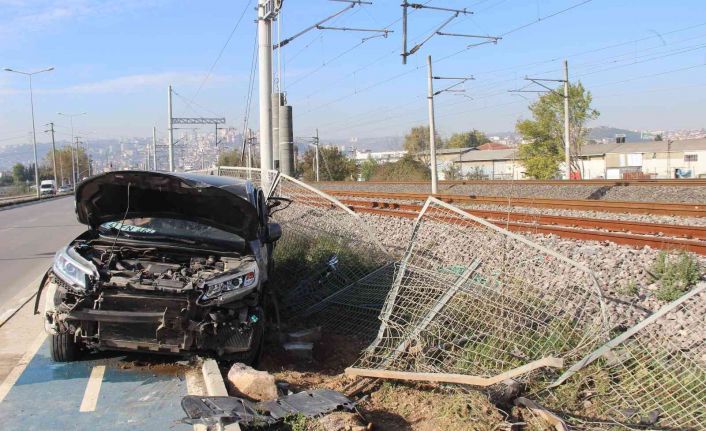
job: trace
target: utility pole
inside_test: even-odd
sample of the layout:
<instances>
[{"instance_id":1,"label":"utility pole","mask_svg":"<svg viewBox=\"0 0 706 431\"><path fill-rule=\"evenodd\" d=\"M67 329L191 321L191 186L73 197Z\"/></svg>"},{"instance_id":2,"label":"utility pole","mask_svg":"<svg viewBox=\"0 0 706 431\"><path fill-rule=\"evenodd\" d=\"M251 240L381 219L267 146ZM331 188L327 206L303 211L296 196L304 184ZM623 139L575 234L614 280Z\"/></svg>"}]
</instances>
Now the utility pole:
<instances>
[{"instance_id":1,"label":"utility pole","mask_svg":"<svg viewBox=\"0 0 706 431\"><path fill-rule=\"evenodd\" d=\"M27 76L29 79L29 87L31 107L32 128L33 144L34 160L35 182L37 199L41 197L40 191L38 167L38 162L36 138L35 119L33 97L32 76L39 73L52 71L55 68L52 67L34 72L25 72L16 70L9 68L5 68L4 71L21 74Z\"/></svg>"},{"instance_id":2,"label":"utility pole","mask_svg":"<svg viewBox=\"0 0 706 431\"><path fill-rule=\"evenodd\" d=\"M403 33L402 40L403 44L402 57L402 61L403 65L407 63L407 29L408 9L409 5L407 0L404 0L402 4L403 11L402 20L402 29Z\"/></svg>"},{"instance_id":3,"label":"utility pole","mask_svg":"<svg viewBox=\"0 0 706 431\"><path fill-rule=\"evenodd\" d=\"M268 189L268 170L272 169L273 164L272 149L272 57L272 37L271 33L272 21L276 13L272 0L259 0L258 7L258 59L259 113L260 151L261 182L262 189Z\"/></svg>"},{"instance_id":4,"label":"utility pole","mask_svg":"<svg viewBox=\"0 0 706 431\"><path fill-rule=\"evenodd\" d=\"M172 120L173 122L172 107L172 87L173 86L169 85L168 90L168 166L169 172L174 172L174 150L173 129Z\"/></svg>"},{"instance_id":5,"label":"utility pole","mask_svg":"<svg viewBox=\"0 0 706 431\"><path fill-rule=\"evenodd\" d=\"M79 136L75 136L75 149L76 165L76 169L75 176L76 174L75 183L77 185L80 179L80 164L79 143Z\"/></svg>"},{"instance_id":6,"label":"utility pole","mask_svg":"<svg viewBox=\"0 0 706 431\"><path fill-rule=\"evenodd\" d=\"M434 106L433 76L432 69L432 60L430 54L427 58L428 74L428 109L429 117L430 151L431 175L431 191L433 195L438 194L438 181L436 159L435 125Z\"/></svg>"},{"instance_id":7,"label":"utility pole","mask_svg":"<svg viewBox=\"0 0 706 431\"><path fill-rule=\"evenodd\" d=\"M152 167L155 172L157 170L156 153L157 142L156 133L156 127L153 126L152 137Z\"/></svg>"},{"instance_id":8,"label":"utility pole","mask_svg":"<svg viewBox=\"0 0 706 431\"><path fill-rule=\"evenodd\" d=\"M571 165L571 160L570 127L569 102L569 84L568 65L568 61L564 59L564 130L565 152L566 174L566 179L569 180L572 178L571 173L572 168Z\"/></svg>"},{"instance_id":9,"label":"utility pole","mask_svg":"<svg viewBox=\"0 0 706 431\"><path fill-rule=\"evenodd\" d=\"M76 177L76 173L75 154L74 146L73 148L73 143L70 142L69 146L71 154L72 169L71 176L71 180L72 188L75 188L76 183L75 179Z\"/></svg>"},{"instance_id":10,"label":"utility pole","mask_svg":"<svg viewBox=\"0 0 706 431\"><path fill-rule=\"evenodd\" d=\"M447 92L463 93L465 90L455 88L469 80L473 80L474 76L458 77L448 77L434 76L432 68L432 59L430 55L427 57L428 75L427 79L428 89L428 103L430 143L429 148L430 153L431 175L431 188L432 194L438 194L438 176L436 158L435 120L434 107L434 97L442 93ZM433 84L433 80L452 80L457 82L441 90L434 91Z\"/></svg>"},{"instance_id":11,"label":"utility pole","mask_svg":"<svg viewBox=\"0 0 706 431\"><path fill-rule=\"evenodd\" d=\"M571 171L570 116L570 110L569 103L570 99L569 90L568 67L568 61L564 59L564 79L546 79L525 77L525 80L529 81L544 88L544 90L528 90L526 86L520 89L508 91L514 93L544 93L551 92L563 98L564 106L564 145L566 170L563 178L567 180L571 179ZM557 82L563 84L563 94L558 92L542 82Z\"/></svg>"},{"instance_id":12,"label":"utility pole","mask_svg":"<svg viewBox=\"0 0 706 431\"><path fill-rule=\"evenodd\" d=\"M315 146L316 154L315 152L316 176L316 182L318 183L320 179L320 147L319 132L317 127L316 131L315 142Z\"/></svg>"},{"instance_id":13,"label":"utility pole","mask_svg":"<svg viewBox=\"0 0 706 431\"><path fill-rule=\"evenodd\" d=\"M51 132L52 142L52 150L53 170L55 187L59 187L57 175L57 157L55 143L55 138L54 123L50 122L48 125L50 126L50 129L44 132Z\"/></svg>"}]
</instances>

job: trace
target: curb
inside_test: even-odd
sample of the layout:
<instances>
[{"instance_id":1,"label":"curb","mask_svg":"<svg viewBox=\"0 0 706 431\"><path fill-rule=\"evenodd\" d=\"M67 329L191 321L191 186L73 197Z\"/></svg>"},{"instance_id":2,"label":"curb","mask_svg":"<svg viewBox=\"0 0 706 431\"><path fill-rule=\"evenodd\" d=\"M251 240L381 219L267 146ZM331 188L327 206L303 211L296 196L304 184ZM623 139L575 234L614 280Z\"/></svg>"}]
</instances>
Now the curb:
<instances>
[{"instance_id":1,"label":"curb","mask_svg":"<svg viewBox=\"0 0 706 431\"><path fill-rule=\"evenodd\" d=\"M202 371L205 385L208 396L228 396L228 393L217 363L214 359L207 359L203 362ZM238 423L234 423L223 426L219 426L217 429L224 431L242 431Z\"/></svg>"}]
</instances>

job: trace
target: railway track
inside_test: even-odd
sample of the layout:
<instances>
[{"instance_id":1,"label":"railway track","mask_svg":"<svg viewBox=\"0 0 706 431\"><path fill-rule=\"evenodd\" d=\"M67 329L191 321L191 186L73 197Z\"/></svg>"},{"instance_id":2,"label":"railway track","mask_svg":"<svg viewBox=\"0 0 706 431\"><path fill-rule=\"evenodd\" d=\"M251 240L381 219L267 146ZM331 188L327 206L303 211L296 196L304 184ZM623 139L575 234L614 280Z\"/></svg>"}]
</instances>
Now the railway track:
<instances>
[{"instance_id":1,"label":"railway track","mask_svg":"<svg viewBox=\"0 0 706 431\"><path fill-rule=\"evenodd\" d=\"M467 213L483 218L500 227L513 231L556 235L560 237L580 240L607 241L637 247L649 246L657 249L689 251L706 256L706 228L677 225L668 225L610 220L514 213L498 211L470 210L463 209ZM415 219L422 208L420 205L346 199L338 199L355 212L379 215Z\"/></svg>"},{"instance_id":2,"label":"railway track","mask_svg":"<svg viewBox=\"0 0 706 431\"><path fill-rule=\"evenodd\" d=\"M562 209L623 213L698 217L706 217L706 205L650 202L620 201L579 200L557 199L519 198L466 195L436 194L437 199L450 203L466 203L506 205L525 207ZM351 197L408 201L424 201L429 196L425 193L386 193L370 191L336 190L323 189L324 192L337 197Z\"/></svg>"},{"instance_id":3,"label":"railway track","mask_svg":"<svg viewBox=\"0 0 706 431\"><path fill-rule=\"evenodd\" d=\"M439 185L543 185L566 186L576 186L589 185L615 187L626 186L706 186L706 178L699 178L697 179L642 179L620 180L593 179L575 180L568 181L566 180L440 180ZM429 186L429 180L424 181L367 181L363 183L355 182L350 182L351 185L366 184L415 184ZM329 184L341 185L342 181L322 181L315 184L323 188Z\"/></svg>"}]
</instances>

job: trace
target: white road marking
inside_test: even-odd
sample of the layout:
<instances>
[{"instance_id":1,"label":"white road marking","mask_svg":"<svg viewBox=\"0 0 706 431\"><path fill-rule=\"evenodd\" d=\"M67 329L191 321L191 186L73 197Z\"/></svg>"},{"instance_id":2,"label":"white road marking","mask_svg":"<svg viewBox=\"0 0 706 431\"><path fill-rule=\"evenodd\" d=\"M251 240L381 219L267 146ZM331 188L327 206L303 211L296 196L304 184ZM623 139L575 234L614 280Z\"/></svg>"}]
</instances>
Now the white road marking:
<instances>
[{"instance_id":1,"label":"white road marking","mask_svg":"<svg viewBox=\"0 0 706 431\"><path fill-rule=\"evenodd\" d=\"M90 412L95 411L102 382L106 367L103 365L93 367L90 375L79 411L82 412Z\"/></svg>"},{"instance_id":2,"label":"white road marking","mask_svg":"<svg viewBox=\"0 0 706 431\"><path fill-rule=\"evenodd\" d=\"M7 376L0 387L0 403L4 400L7 395L19 378L36 353L40 348L44 342L47 336L43 329L30 346L18 363Z\"/></svg>"},{"instance_id":3,"label":"white road marking","mask_svg":"<svg viewBox=\"0 0 706 431\"><path fill-rule=\"evenodd\" d=\"M6 310L0 314L0 327L4 325L8 321L22 308L31 300L35 297L39 284L44 276L46 272L42 272L40 276L38 277L32 282L22 291L17 295L9 302L17 304L11 308ZM19 296L23 294L28 290L34 292L21 298Z\"/></svg>"},{"instance_id":4,"label":"white road marking","mask_svg":"<svg viewBox=\"0 0 706 431\"><path fill-rule=\"evenodd\" d=\"M199 380L201 380L197 370L190 370L186 372L185 377L187 387L187 391L189 395L205 395L202 382ZM193 427L194 431L207 431L206 425L202 424L194 424Z\"/></svg>"}]
</instances>

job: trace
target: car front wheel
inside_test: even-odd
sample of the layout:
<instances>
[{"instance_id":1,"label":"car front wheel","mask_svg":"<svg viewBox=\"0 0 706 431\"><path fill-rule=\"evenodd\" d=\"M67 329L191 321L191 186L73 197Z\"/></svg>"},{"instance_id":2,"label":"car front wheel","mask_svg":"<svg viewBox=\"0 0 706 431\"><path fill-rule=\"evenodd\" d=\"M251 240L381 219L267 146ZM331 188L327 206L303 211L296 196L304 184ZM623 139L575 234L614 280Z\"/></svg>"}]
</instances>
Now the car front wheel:
<instances>
[{"instance_id":1,"label":"car front wheel","mask_svg":"<svg viewBox=\"0 0 706 431\"><path fill-rule=\"evenodd\" d=\"M74 340L73 334L63 332L65 333L60 333L51 335L51 340L50 351L52 360L56 362L69 362L77 360L79 355L79 346Z\"/></svg>"}]
</instances>

